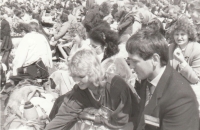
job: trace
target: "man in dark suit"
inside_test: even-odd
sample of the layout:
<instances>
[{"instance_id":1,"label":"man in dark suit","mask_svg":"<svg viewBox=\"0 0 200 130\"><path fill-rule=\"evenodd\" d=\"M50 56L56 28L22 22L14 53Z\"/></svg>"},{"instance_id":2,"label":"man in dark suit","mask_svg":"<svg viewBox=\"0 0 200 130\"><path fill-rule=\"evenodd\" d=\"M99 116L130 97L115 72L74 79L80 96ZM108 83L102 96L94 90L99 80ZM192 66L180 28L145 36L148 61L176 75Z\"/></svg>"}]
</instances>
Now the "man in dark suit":
<instances>
[{"instance_id":1,"label":"man in dark suit","mask_svg":"<svg viewBox=\"0 0 200 130\"><path fill-rule=\"evenodd\" d=\"M194 93L187 80L182 77L181 75L168 65L168 46L166 41L164 37L158 32L154 30L150 29L145 29L140 31L134 35L127 41L126 48L129 54L128 63L129 61L130 65L135 71L138 77L141 81L140 88L140 94L141 99L140 106L140 111L138 115L138 119L137 126L134 128L137 130L199 130L199 121L198 104Z\"/></svg>"}]
</instances>

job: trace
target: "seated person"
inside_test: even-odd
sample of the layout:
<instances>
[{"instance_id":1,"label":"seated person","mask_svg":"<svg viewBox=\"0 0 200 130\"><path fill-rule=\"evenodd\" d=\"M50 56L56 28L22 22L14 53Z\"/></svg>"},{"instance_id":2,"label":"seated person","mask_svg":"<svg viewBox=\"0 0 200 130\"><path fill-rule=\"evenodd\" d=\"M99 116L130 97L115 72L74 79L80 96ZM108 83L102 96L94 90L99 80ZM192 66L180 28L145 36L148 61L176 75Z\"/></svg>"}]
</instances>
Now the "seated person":
<instances>
[{"instance_id":1,"label":"seated person","mask_svg":"<svg viewBox=\"0 0 200 130\"><path fill-rule=\"evenodd\" d=\"M60 18L62 23L62 24L57 33L55 34L54 35L54 40L56 41L63 37L64 37L67 32L68 28L70 27L70 23L68 21L68 14L63 13Z\"/></svg>"},{"instance_id":2,"label":"seated person","mask_svg":"<svg viewBox=\"0 0 200 130\"><path fill-rule=\"evenodd\" d=\"M171 41L172 41L169 47L169 59L170 65L180 73L183 77L189 81L195 93L198 100L199 103L200 101L200 87L199 83L200 79L200 54L199 49L200 51L200 45L197 41L197 34L194 26L191 24L189 19L183 18L185 19L179 18L175 24L171 27L170 40ZM199 105L199 109L200 111L200 107Z\"/></svg>"},{"instance_id":3,"label":"seated person","mask_svg":"<svg viewBox=\"0 0 200 130\"><path fill-rule=\"evenodd\" d=\"M36 77L39 78L47 78L48 76L48 68L51 68L52 66L52 57L50 48L49 44L47 40L43 34L38 33L39 27L38 21L33 19L30 23L31 28L31 32L26 34L22 39L17 49L15 59L14 57L13 64L13 75L16 75L21 73L30 75L31 77L35 79ZM43 65L41 66L38 64L35 63L40 63L37 61L41 61ZM37 67L38 65L41 67L42 67L42 69L40 68L38 73Z\"/></svg>"},{"instance_id":4,"label":"seated person","mask_svg":"<svg viewBox=\"0 0 200 130\"><path fill-rule=\"evenodd\" d=\"M64 97L64 101L61 105L54 119L47 125L46 130L59 130L66 129L68 130L72 128L81 120L87 120L93 122L95 126L99 125L111 129L123 129L126 124L128 123L132 124L132 128L129 128L132 130L135 123L135 118L138 111L139 110L138 105L138 101L137 97L133 94L128 85L122 78L118 76L112 75L105 76L105 75L101 67L101 64L96 55L90 50L83 49L77 52L72 56L70 61L68 65L71 75L76 83L72 91L68 92Z\"/></svg>"},{"instance_id":5,"label":"seated person","mask_svg":"<svg viewBox=\"0 0 200 130\"><path fill-rule=\"evenodd\" d=\"M182 76L168 64L168 45L164 36L157 30L147 29L143 29L134 35L127 41L126 48L128 52L129 56L129 61L131 68L133 68L137 74L138 77L141 81L140 87L140 91L139 95L141 99L140 104L140 110L138 118L138 123L135 130L191 130L199 130L199 124L198 103L194 92L190 86L190 83Z\"/></svg>"},{"instance_id":6,"label":"seated person","mask_svg":"<svg viewBox=\"0 0 200 130\"><path fill-rule=\"evenodd\" d=\"M59 44L58 47L64 58L67 59L68 56L71 55L81 48L88 48L88 49L90 48L89 45L90 42L89 39L85 39L87 38L86 30L82 24L80 23L75 23L73 24L72 24L68 30L69 34L72 38L72 41L66 44Z\"/></svg>"},{"instance_id":7,"label":"seated person","mask_svg":"<svg viewBox=\"0 0 200 130\"><path fill-rule=\"evenodd\" d=\"M120 39L122 39L119 41L127 41L130 36L132 32L132 26L135 20L134 15L134 13L132 11L133 6L132 4L128 4L126 5L125 6L125 10L120 11L118 12L122 15L119 21L119 24L117 29L118 29Z\"/></svg>"}]
</instances>

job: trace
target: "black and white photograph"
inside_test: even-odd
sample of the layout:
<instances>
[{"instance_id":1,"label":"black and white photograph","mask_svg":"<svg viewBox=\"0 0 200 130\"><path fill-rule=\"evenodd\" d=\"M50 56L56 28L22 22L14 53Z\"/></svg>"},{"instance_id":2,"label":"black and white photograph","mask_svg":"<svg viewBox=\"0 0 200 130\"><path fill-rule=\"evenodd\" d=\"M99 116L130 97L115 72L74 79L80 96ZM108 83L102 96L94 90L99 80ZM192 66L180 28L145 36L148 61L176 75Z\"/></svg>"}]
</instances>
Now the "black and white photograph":
<instances>
[{"instance_id":1,"label":"black and white photograph","mask_svg":"<svg viewBox=\"0 0 200 130\"><path fill-rule=\"evenodd\" d=\"M200 130L200 0L0 0L0 130Z\"/></svg>"}]
</instances>

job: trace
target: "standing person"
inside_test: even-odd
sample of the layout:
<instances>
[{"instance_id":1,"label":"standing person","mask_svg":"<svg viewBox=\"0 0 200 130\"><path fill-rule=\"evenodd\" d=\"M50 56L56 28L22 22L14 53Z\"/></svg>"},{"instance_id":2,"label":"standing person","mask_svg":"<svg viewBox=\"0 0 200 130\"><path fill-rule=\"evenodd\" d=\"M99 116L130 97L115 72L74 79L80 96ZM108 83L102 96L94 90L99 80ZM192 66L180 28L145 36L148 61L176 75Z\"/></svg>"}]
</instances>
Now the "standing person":
<instances>
[{"instance_id":1,"label":"standing person","mask_svg":"<svg viewBox=\"0 0 200 130\"><path fill-rule=\"evenodd\" d=\"M140 87L140 91L139 95L141 99L140 104L140 110L137 123L136 130L199 130L199 124L198 105L196 97L188 81L169 65L167 65L168 61L168 45L165 39L162 34L157 31L149 29L144 29L132 36L128 41L126 45L126 48L129 54L129 62L131 66L135 71L138 77L141 81Z\"/></svg>"},{"instance_id":2,"label":"standing person","mask_svg":"<svg viewBox=\"0 0 200 130\"><path fill-rule=\"evenodd\" d=\"M2 42L0 46L1 47L0 50L1 48L0 56L2 56L2 60L1 58L2 63L4 63L7 67L8 68L9 68L9 64L8 62L9 56L13 46L12 43L11 37L10 32L11 34L11 29L9 24L7 20L5 19L3 15L4 15L2 11L1 13L0 19L1 21L1 33L0 38Z\"/></svg>"},{"instance_id":3,"label":"standing person","mask_svg":"<svg viewBox=\"0 0 200 130\"><path fill-rule=\"evenodd\" d=\"M25 35L19 45L16 52L16 55L13 61L13 72L15 75L21 73L27 74L31 76L34 78L38 77L38 74L40 78L47 78L48 75L47 68L51 68L52 66L52 57L50 47L48 42L44 35L39 33L38 32L39 25L37 20L33 19L30 23L31 28L31 32ZM40 58L43 63L41 63L45 66L40 67L39 72L36 68L37 64L36 64L39 60ZM19 72L19 71L23 71L24 72ZM40 77L41 76L42 74L42 77Z\"/></svg>"}]
</instances>

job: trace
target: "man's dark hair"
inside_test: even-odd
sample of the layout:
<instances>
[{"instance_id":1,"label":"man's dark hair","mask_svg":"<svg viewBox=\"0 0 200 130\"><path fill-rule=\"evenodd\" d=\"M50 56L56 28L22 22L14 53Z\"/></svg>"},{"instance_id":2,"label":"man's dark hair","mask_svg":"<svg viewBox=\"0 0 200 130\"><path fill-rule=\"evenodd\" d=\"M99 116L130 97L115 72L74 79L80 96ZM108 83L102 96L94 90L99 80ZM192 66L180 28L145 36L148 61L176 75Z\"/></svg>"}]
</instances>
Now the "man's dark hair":
<instances>
[{"instance_id":1,"label":"man's dark hair","mask_svg":"<svg viewBox=\"0 0 200 130\"><path fill-rule=\"evenodd\" d=\"M140 30L138 33L137 33L130 37L126 44L126 49L128 53L132 54L136 54L138 55L145 60L149 59L150 58L156 53L160 56L161 66L163 66L167 64L168 60L168 45L166 40L162 34L157 30L151 29L152 28L148 28Z\"/></svg>"}]
</instances>

